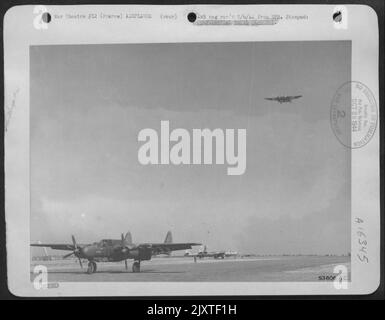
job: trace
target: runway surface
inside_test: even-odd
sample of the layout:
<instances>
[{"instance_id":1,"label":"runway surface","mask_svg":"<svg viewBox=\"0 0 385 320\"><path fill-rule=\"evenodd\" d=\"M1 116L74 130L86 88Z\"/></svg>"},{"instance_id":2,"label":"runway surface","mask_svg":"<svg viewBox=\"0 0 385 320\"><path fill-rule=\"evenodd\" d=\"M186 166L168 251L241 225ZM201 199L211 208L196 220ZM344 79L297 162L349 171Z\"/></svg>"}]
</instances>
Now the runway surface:
<instances>
[{"instance_id":1,"label":"runway surface","mask_svg":"<svg viewBox=\"0 0 385 320\"><path fill-rule=\"evenodd\" d=\"M83 269L81 269L77 260L35 261L31 262L31 281L36 276L33 272L35 265L43 265L48 268L48 282L84 282L89 281L93 282L104 281L110 282L115 281L125 282L138 281L225 281L254 281L258 282L267 281L319 281L319 276L328 276L333 275L333 268L337 265L345 265L350 272L350 257L344 256L298 256L282 257L275 256L271 257L239 258L214 259L210 258L200 259L195 263L193 258L178 257L162 258L155 258L141 263L141 273L133 273L131 269L132 261L128 261L129 268L125 271L124 262L116 263L109 262L103 263L98 263L98 269L96 273L90 275L85 273L87 268L87 263L83 262Z\"/></svg>"}]
</instances>

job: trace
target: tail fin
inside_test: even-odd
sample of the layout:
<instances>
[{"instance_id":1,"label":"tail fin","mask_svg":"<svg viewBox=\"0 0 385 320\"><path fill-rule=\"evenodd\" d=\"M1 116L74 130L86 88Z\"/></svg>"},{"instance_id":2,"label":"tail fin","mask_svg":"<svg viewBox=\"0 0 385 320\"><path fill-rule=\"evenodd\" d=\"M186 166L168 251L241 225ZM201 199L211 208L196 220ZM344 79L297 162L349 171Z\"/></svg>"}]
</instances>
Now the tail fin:
<instances>
[{"instance_id":1,"label":"tail fin","mask_svg":"<svg viewBox=\"0 0 385 320\"><path fill-rule=\"evenodd\" d=\"M50 256L48 254L47 248L45 247L43 247L43 250L46 257ZM37 241L38 244L42 244L41 243L40 239L39 241Z\"/></svg>"},{"instance_id":2,"label":"tail fin","mask_svg":"<svg viewBox=\"0 0 385 320\"><path fill-rule=\"evenodd\" d=\"M202 245L199 250L199 253L207 253L207 246L206 245Z\"/></svg>"},{"instance_id":3,"label":"tail fin","mask_svg":"<svg viewBox=\"0 0 385 320\"><path fill-rule=\"evenodd\" d=\"M125 238L124 238L126 243L131 244L132 244L132 237L130 232L128 231L125 236Z\"/></svg>"},{"instance_id":4,"label":"tail fin","mask_svg":"<svg viewBox=\"0 0 385 320\"><path fill-rule=\"evenodd\" d=\"M171 243L173 242L172 238L172 234L171 231L168 231L166 237L164 241L164 243Z\"/></svg>"}]
</instances>

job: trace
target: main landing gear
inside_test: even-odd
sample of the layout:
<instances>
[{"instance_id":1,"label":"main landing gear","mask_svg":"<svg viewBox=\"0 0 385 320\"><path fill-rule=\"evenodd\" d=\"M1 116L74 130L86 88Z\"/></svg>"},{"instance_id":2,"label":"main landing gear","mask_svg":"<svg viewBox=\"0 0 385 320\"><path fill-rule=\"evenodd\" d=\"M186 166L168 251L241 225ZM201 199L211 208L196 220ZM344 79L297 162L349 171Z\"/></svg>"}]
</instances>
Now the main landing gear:
<instances>
[{"instance_id":1,"label":"main landing gear","mask_svg":"<svg viewBox=\"0 0 385 320\"><path fill-rule=\"evenodd\" d=\"M88 266L87 273L90 274L95 273L97 270L97 266L96 262L92 261L89 261Z\"/></svg>"},{"instance_id":2,"label":"main landing gear","mask_svg":"<svg viewBox=\"0 0 385 320\"><path fill-rule=\"evenodd\" d=\"M132 272L136 273L139 272L140 272L140 261L134 261L133 265L132 266Z\"/></svg>"},{"instance_id":3,"label":"main landing gear","mask_svg":"<svg viewBox=\"0 0 385 320\"><path fill-rule=\"evenodd\" d=\"M92 274L96 272L97 270L97 265L95 261L89 261L88 265L87 274ZM138 259L136 262L135 260L132 266L132 272L137 273L141 272L140 271L140 262Z\"/></svg>"}]
</instances>

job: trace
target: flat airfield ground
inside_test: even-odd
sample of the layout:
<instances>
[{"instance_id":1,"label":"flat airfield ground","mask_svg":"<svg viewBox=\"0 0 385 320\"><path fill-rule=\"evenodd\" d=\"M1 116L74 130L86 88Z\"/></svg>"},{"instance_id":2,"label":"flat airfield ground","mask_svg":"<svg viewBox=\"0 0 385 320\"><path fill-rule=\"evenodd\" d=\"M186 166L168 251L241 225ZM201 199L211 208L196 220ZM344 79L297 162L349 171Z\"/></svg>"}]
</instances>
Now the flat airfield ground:
<instances>
[{"instance_id":1,"label":"flat airfield ground","mask_svg":"<svg viewBox=\"0 0 385 320\"><path fill-rule=\"evenodd\" d=\"M32 272L36 265L43 265L48 268L48 282L110 282L117 281L121 282L144 281L215 281L219 282L238 281L270 282L279 281L319 281L319 276L332 276L334 267L339 264L347 267L350 276L350 257L344 256L270 256L266 257L215 259L211 258L197 259L196 264L192 257L170 257L166 258L156 257L149 261L141 261L141 273L135 273L131 272L132 261L128 260L129 269L125 271L124 262L115 263L111 262L97 264L98 268L97 272L91 275L86 274L87 263L83 261L83 269L80 268L78 261L74 259L47 261L32 261L31 266L31 282L36 275Z\"/></svg>"}]
</instances>

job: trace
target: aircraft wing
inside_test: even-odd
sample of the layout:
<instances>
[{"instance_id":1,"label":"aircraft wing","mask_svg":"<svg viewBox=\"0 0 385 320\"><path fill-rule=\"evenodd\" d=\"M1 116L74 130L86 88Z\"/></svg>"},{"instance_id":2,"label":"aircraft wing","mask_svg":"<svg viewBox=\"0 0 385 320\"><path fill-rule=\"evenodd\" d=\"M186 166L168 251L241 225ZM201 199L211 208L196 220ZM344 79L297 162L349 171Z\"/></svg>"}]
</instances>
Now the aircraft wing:
<instances>
[{"instance_id":1,"label":"aircraft wing","mask_svg":"<svg viewBox=\"0 0 385 320\"><path fill-rule=\"evenodd\" d=\"M293 96L290 98L294 99L297 99L302 97L302 95L297 95L299 96Z\"/></svg>"},{"instance_id":2,"label":"aircraft wing","mask_svg":"<svg viewBox=\"0 0 385 320\"><path fill-rule=\"evenodd\" d=\"M146 244L142 244L138 246L148 247L151 248L153 252L170 251L183 250L192 249L192 246L202 245L199 243L150 243Z\"/></svg>"},{"instance_id":3,"label":"aircraft wing","mask_svg":"<svg viewBox=\"0 0 385 320\"><path fill-rule=\"evenodd\" d=\"M31 246L36 247L48 247L55 250L66 250L71 251L75 250L75 249L74 245L70 244L31 244Z\"/></svg>"}]
</instances>

